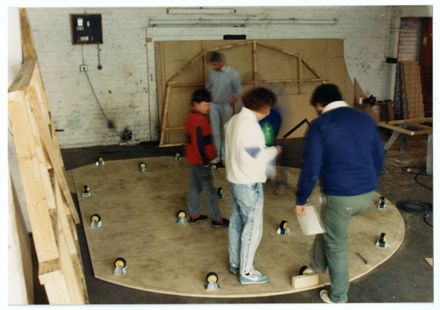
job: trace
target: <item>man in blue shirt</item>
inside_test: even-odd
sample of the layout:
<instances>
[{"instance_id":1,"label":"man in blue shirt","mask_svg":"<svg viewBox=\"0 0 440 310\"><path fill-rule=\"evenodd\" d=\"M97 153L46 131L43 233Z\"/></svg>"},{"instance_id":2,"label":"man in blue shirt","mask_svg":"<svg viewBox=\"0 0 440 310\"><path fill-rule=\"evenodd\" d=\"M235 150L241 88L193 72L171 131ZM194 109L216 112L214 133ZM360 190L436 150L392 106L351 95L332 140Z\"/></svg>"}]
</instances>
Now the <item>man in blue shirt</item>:
<instances>
[{"instance_id":1,"label":"man in blue shirt","mask_svg":"<svg viewBox=\"0 0 440 310\"><path fill-rule=\"evenodd\" d=\"M241 81L238 72L229 66L225 64L223 56L217 52L212 52L209 57L209 61L213 69L209 73L208 79L205 86L212 95L212 103L210 110L210 118L213 138L215 146L216 146L217 158L212 161L217 164L220 160L224 161L224 126L229 119L233 116L235 107L241 92Z\"/></svg>"},{"instance_id":2,"label":"man in blue shirt","mask_svg":"<svg viewBox=\"0 0 440 310\"><path fill-rule=\"evenodd\" d=\"M336 85L330 84L323 84L316 88L312 96L311 105L315 107L319 117L312 122L305 143L303 166L298 183L296 195L296 212L298 216L303 215L307 206L307 202L318 179L323 192L322 220L326 233L316 236L310 255L310 266L303 266L300 270L300 274L323 273L328 266L331 283L330 291L324 290L320 292L321 299L328 303L342 303L347 302L349 285L348 262L348 227L351 218L366 211L373 199L374 191L377 187L384 160L384 152L376 124L366 113L352 108L344 101Z\"/></svg>"}]
</instances>

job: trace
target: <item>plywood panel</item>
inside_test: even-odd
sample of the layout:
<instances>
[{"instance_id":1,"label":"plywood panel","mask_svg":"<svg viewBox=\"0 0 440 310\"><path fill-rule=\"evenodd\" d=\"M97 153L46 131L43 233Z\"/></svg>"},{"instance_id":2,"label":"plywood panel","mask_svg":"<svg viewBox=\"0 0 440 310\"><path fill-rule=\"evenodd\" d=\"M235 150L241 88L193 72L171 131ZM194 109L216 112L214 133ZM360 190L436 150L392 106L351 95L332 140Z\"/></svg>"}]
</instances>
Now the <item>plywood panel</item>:
<instances>
[{"instance_id":1,"label":"plywood panel","mask_svg":"<svg viewBox=\"0 0 440 310\"><path fill-rule=\"evenodd\" d=\"M257 85L271 86L279 97L291 95L310 95L313 91L323 80L337 84L341 90L344 98L348 103L353 104L354 93L352 81L348 74L344 59L343 40L270 40L214 41L170 41L156 42L156 62L158 81L158 95L160 110L164 114L165 86L169 82L194 86L186 91L191 92L197 87L203 86L206 78L205 72L209 67L202 55L207 51L218 50L225 56L228 64L239 72L244 90L254 85L254 78L259 81ZM177 126L182 123L184 116L181 109L173 103L181 97L172 92L183 92L174 87L170 95L168 113L168 123L161 122L162 129ZM161 145L168 143L183 143L182 134L168 134L161 140ZM294 112L302 119L307 118L308 110L298 110ZM257 49L254 57L253 45ZM199 60L194 58L200 53ZM186 65L187 69L181 71ZM256 62L252 62L255 56Z\"/></svg>"},{"instance_id":2,"label":"plywood panel","mask_svg":"<svg viewBox=\"0 0 440 310\"><path fill-rule=\"evenodd\" d=\"M263 238L255 258L255 267L270 276L268 284L253 286L241 286L236 275L228 273L228 229L211 228L209 221L193 225L176 223L175 214L180 209L186 209L185 201L189 179L188 165L183 162L176 162L172 156L106 162L105 167L85 166L74 170L74 177L94 272L97 278L120 285L147 291L189 296L214 297L225 297L229 298L286 294L322 286L329 283L328 274L320 275L318 285L296 289L292 287L292 277L296 275L300 266L308 263L308 253L313 241L313 236L303 236L296 220L293 200L299 169L286 168L288 186L284 194L278 194L276 182L265 183L264 231ZM372 270L392 256L402 243L405 229L400 212L387 200L389 208L380 211L373 204L365 214L354 219L350 227L349 271L351 280L358 278ZM225 190L225 199L219 202L222 215L229 218L230 197L224 169L220 169L214 180L215 187L222 186ZM213 293L204 290L204 276L211 270L219 275L221 289ZM112 275L112 263L119 255L127 259L128 273L124 276ZM385 249L376 248L375 243L381 232L386 232L391 247ZM286 237L277 235L276 230L281 220L288 220L290 232ZM90 227L90 216L97 212L102 216L103 226L98 229ZM91 188L92 195L89 199L81 197L82 186L87 183ZM309 202L319 208L318 187ZM140 161L147 162L147 172L139 173L137 167ZM367 264L355 253L359 253L367 259ZM206 213L206 207L202 201L202 208Z\"/></svg>"}]
</instances>

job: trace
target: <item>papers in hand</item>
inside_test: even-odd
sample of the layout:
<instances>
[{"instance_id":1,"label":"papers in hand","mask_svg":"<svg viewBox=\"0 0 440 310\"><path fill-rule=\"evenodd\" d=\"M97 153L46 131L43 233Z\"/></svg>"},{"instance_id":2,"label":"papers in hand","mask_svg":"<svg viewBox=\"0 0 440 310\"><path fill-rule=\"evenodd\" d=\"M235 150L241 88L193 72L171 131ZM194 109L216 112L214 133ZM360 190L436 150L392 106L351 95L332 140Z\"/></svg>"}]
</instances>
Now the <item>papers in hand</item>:
<instances>
[{"instance_id":1,"label":"papers in hand","mask_svg":"<svg viewBox=\"0 0 440 310\"><path fill-rule=\"evenodd\" d=\"M300 228L304 235L313 235L318 234L326 232L325 231L321 223L317 212L315 206L307 206L305 209L305 213L302 215L297 214L297 218Z\"/></svg>"}]
</instances>

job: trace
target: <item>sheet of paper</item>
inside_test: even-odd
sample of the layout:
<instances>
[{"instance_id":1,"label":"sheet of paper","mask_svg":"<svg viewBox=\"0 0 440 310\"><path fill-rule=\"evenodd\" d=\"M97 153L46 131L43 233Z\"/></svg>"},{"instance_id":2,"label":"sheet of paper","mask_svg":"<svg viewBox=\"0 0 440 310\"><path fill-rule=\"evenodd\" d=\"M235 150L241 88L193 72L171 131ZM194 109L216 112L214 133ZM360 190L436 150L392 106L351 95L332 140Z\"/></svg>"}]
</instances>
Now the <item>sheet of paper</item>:
<instances>
[{"instance_id":1,"label":"sheet of paper","mask_svg":"<svg viewBox=\"0 0 440 310\"><path fill-rule=\"evenodd\" d=\"M322 225L318 214L316 210L315 206L307 206L305 209L305 214L303 215L298 215L297 213L297 219L300 227L304 235L313 235L322 233L326 232Z\"/></svg>"}]
</instances>

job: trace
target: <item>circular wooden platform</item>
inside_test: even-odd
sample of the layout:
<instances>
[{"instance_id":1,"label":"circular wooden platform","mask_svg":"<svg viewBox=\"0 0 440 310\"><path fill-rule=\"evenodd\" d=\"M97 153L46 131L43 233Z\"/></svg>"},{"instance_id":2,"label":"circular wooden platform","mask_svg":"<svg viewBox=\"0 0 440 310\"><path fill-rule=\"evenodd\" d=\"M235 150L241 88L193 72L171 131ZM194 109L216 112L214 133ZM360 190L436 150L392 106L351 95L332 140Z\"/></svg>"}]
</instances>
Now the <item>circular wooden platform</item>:
<instances>
[{"instance_id":1,"label":"circular wooden platform","mask_svg":"<svg viewBox=\"0 0 440 310\"><path fill-rule=\"evenodd\" d=\"M113 161L106 161L103 167L90 165L75 169L73 174L95 277L115 284L146 291L177 295L201 297L222 297L229 298L280 295L323 286L329 283L328 274L321 275L317 286L296 290L292 287L292 279L301 265L307 264L313 237L303 236L299 228L294 211L294 194L299 170L294 168L284 168L288 176L288 187L281 192L274 182L265 183L264 231L263 238L255 258L255 267L270 276L268 284L244 286L239 283L238 277L228 272L228 230L223 228L212 228L209 221L193 225L176 223L176 211L187 208L185 202L189 173L187 164L175 161L172 156ZM350 279L354 280L366 274L390 258L397 250L403 241L405 228L404 221L396 207L387 201L388 208L381 210L372 205L365 214L353 219L350 229ZM229 217L230 195L224 169L220 169L215 177L215 186L225 188L225 198L219 202L223 216ZM221 289L207 292L204 287L205 276L210 271L217 272ZM120 256L126 259L128 270L126 275L113 275L113 261ZM291 232L286 236L277 235L276 230L282 219L288 221ZM385 232L390 246L386 249L378 249L375 244L381 232ZM91 228L90 216L95 213L101 215L103 223L102 228ZM81 197L84 184L90 185L92 195L88 198ZM140 160L148 163L145 173L137 171ZM319 207L317 189L313 195L310 203ZM360 256L366 259L366 264Z\"/></svg>"}]
</instances>

